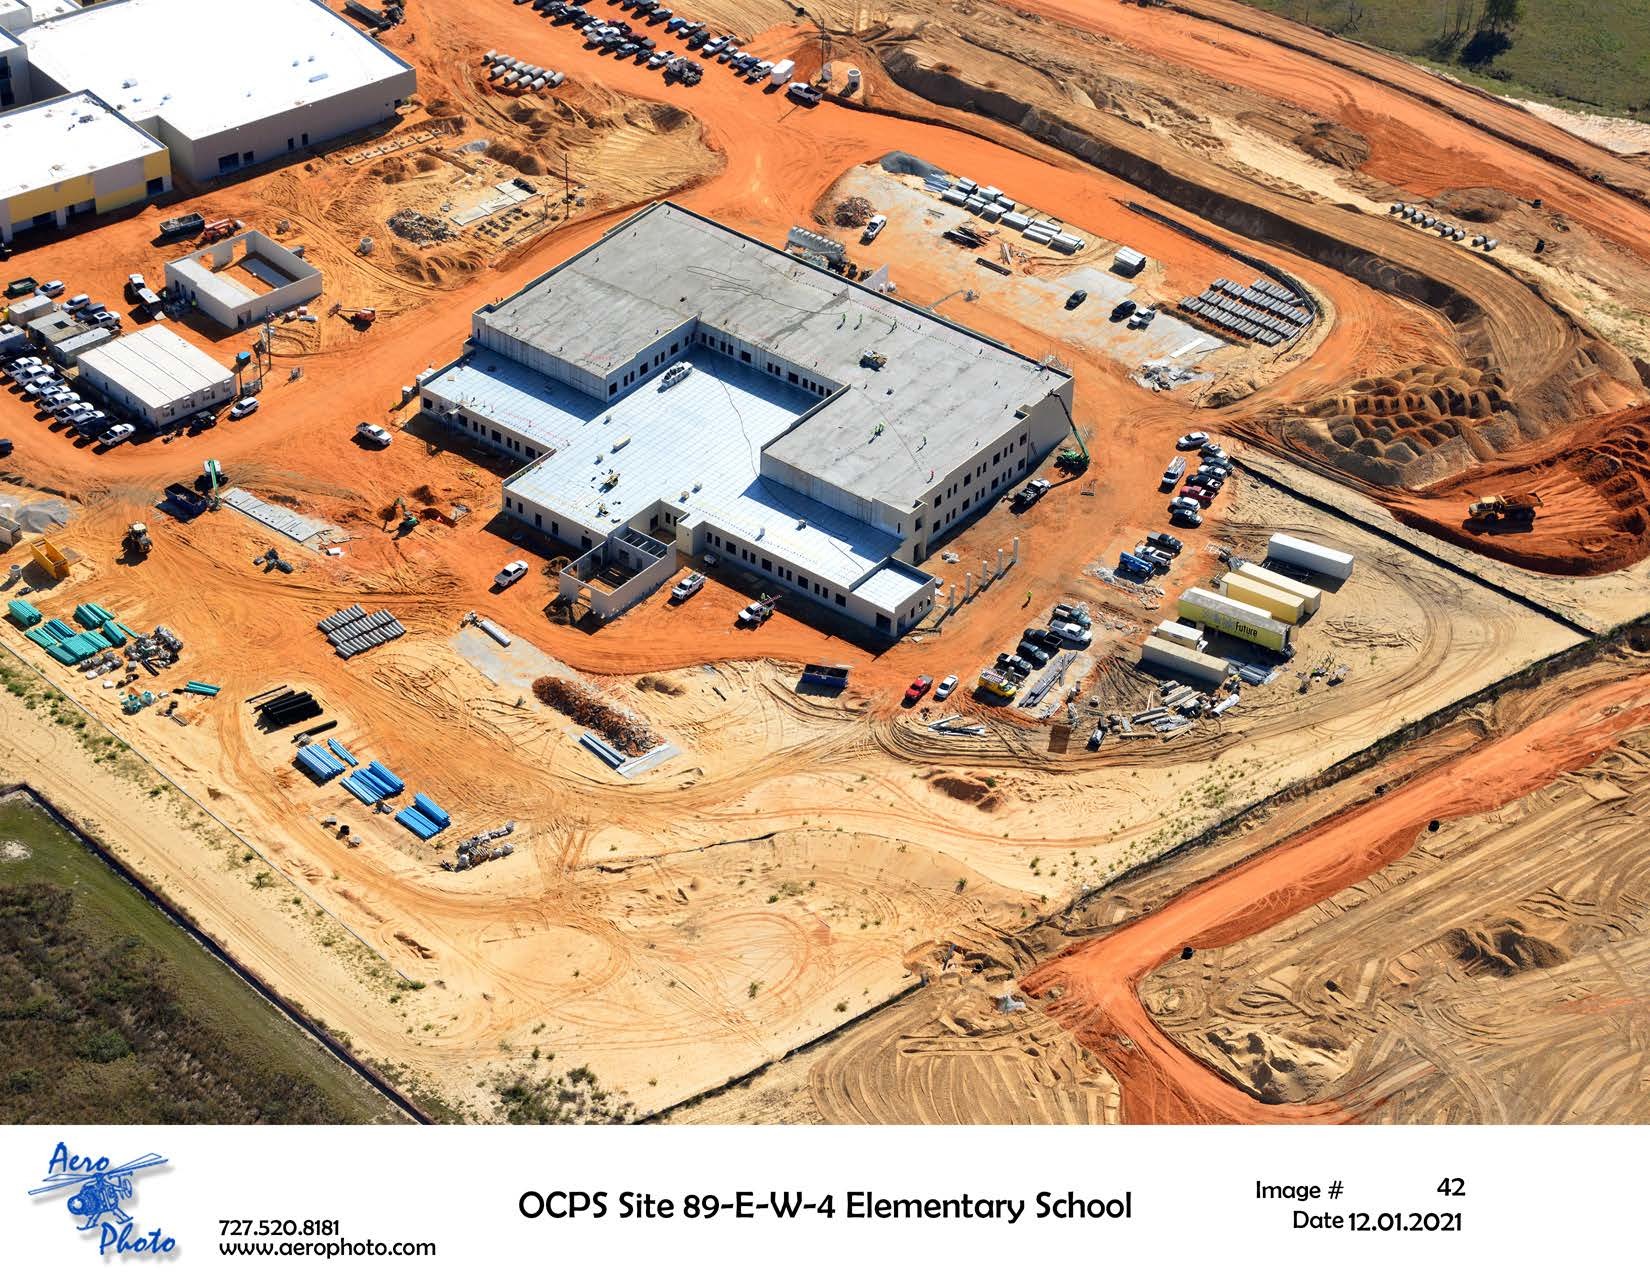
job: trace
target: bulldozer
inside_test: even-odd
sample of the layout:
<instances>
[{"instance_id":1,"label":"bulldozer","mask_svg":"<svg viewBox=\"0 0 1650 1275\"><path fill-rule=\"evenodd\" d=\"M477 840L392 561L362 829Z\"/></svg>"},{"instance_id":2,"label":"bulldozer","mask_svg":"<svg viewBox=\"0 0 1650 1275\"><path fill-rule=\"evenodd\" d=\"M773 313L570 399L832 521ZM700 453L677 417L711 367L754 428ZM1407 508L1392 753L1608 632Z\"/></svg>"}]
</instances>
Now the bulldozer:
<instances>
[{"instance_id":1,"label":"bulldozer","mask_svg":"<svg viewBox=\"0 0 1650 1275\"><path fill-rule=\"evenodd\" d=\"M129 525L122 542L124 548L130 560L137 561L146 558L152 549L152 542L146 523L135 522Z\"/></svg>"},{"instance_id":2,"label":"bulldozer","mask_svg":"<svg viewBox=\"0 0 1650 1275\"><path fill-rule=\"evenodd\" d=\"M1544 505L1541 497L1534 492L1515 495L1493 495L1473 502L1468 506L1467 517L1468 522L1489 524L1502 522L1518 525L1529 525L1535 520L1537 510Z\"/></svg>"}]
</instances>

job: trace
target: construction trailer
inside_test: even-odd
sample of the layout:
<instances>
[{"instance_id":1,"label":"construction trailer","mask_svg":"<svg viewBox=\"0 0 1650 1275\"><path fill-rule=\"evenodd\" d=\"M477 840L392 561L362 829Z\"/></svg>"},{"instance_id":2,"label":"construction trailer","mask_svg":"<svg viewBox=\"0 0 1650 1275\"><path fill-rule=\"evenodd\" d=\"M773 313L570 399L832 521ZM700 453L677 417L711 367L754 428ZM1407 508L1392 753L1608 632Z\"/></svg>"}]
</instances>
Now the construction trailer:
<instances>
[{"instance_id":1,"label":"construction trailer","mask_svg":"<svg viewBox=\"0 0 1650 1275\"><path fill-rule=\"evenodd\" d=\"M184 420L193 413L218 406L234 397L235 374L170 328L154 324L79 356L81 379L135 418L157 428Z\"/></svg>"},{"instance_id":2,"label":"construction trailer","mask_svg":"<svg viewBox=\"0 0 1650 1275\"><path fill-rule=\"evenodd\" d=\"M1265 610L1239 600L1199 588L1185 590L1178 602L1179 617L1279 653L1290 652L1290 626L1276 619Z\"/></svg>"},{"instance_id":3,"label":"construction trailer","mask_svg":"<svg viewBox=\"0 0 1650 1275\"><path fill-rule=\"evenodd\" d=\"M1219 580L1220 591L1226 596L1259 608L1278 620L1291 624L1298 623L1303 616L1304 606L1302 600L1293 594L1236 573L1228 573Z\"/></svg>"},{"instance_id":4,"label":"construction trailer","mask_svg":"<svg viewBox=\"0 0 1650 1275\"><path fill-rule=\"evenodd\" d=\"M1167 620L1159 623L1150 636L1200 652L1207 644L1201 632L1193 626Z\"/></svg>"},{"instance_id":5,"label":"construction trailer","mask_svg":"<svg viewBox=\"0 0 1650 1275\"><path fill-rule=\"evenodd\" d=\"M1224 681L1229 670L1226 661L1163 638L1148 636L1142 644L1141 662L1171 671L1179 677L1218 684Z\"/></svg>"},{"instance_id":6,"label":"construction trailer","mask_svg":"<svg viewBox=\"0 0 1650 1275\"><path fill-rule=\"evenodd\" d=\"M1269 538L1268 557L1271 561L1300 567L1342 582L1350 577L1355 560L1352 554L1334 549L1300 538L1283 533L1275 533Z\"/></svg>"},{"instance_id":7,"label":"construction trailer","mask_svg":"<svg viewBox=\"0 0 1650 1275\"><path fill-rule=\"evenodd\" d=\"M1251 579L1300 598L1303 604L1303 616L1309 617L1317 612L1321 604L1322 590L1292 577L1268 569L1252 562L1242 562L1233 573Z\"/></svg>"}]
</instances>

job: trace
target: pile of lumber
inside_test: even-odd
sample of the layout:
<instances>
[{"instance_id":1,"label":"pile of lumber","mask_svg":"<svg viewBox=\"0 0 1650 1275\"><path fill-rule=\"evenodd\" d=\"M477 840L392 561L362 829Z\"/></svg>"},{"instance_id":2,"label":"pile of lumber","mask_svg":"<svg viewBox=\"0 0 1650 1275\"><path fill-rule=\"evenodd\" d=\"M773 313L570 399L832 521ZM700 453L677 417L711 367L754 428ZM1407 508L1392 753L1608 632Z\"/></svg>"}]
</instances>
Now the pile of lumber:
<instances>
[{"instance_id":1,"label":"pile of lumber","mask_svg":"<svg viewBox=\"0 0 1650 1275\"><path fill-rule=\"evenodd\" d=\"M552 676L542 676L534 681L532 688L535 696L544 704L565 714L578 724L601 735L614 747L631 757L640 756L658 745L662 741L646 724L624 711L604 701L579 683Z\"/></svg>"}]
</instances>

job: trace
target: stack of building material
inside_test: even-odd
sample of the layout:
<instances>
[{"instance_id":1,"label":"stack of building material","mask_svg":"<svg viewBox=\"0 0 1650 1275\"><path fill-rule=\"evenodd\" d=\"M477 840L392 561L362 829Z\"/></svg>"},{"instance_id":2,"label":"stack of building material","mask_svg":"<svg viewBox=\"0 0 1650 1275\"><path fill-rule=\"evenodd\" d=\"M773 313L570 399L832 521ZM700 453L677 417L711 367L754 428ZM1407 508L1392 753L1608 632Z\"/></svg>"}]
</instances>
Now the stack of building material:
<instances>
[{"instance_id":1,"label":"stack of building material","mask_svg":"<svg viewBox=\"0 0 1650 1275\"><path fill-rule=\"evenodd\" d=\"M406 631L388 610L379 610L367 615L359 604L333 613L317 623L341 658L346 659L404 635Z\"/></svg>"},{"instance_id":2,"label":"stack of building material","mask_svg":"<svg viewBox=\"0 0 1650 1275\"><path fill-rule=\"evenodd\" d=\"M322 710L321 705L310 692L293 690L278 696L259 706L258 711L266 728L279 729L318 716Z\"/></svg>"},{"instance_id":3,"label":"stack of building material","mask_svg":"<svg viewBox=\"0 0 1650 1275\"><path fill-rule=\"evenodd\" d=\"M99 627L102 633L113 645L124 646L134 635L131 630L112 618L104 621Z\"/></svg>"},{"instance_id":4,"label":"stack of building material","mask_svg":"<svg viewBox=\"0 0 1650 1275\"><path fill-rule=\"evenodd\" d=\"M333 738L327 738L327 748L346 764L352 766L359 765L357 760L340 742Z\"/></svg>"},{"instance_id":5,"label":"stack of building material","mask_svg":"<svg viewBox=\"0 0 1650 1275\"><path fill-rule=\"evenodd\" d=\"M73 615L74 620L84 628L89 629L95 628L114 618L113 613L94 603L83 603L75 608Z\"/></svg>"},{"instance_id":6,"label":"stack of building material","mask_svg":"<svg viewBox=\"0 0 1650 1275\"><path fill-rule=\"evenodd\" d=\"M320 783L324 783L344 773L344 766L325 749L315 745L308 745L298 750L295 760L295 765Z\"/></svg>"},{"instance_id":7,"label":"stack of building material","mask_svg":"<svg viewBox=\"0 0 1650 1275\"><path fill-rule=\"evenodd\" d=\"M342 781L343 786L365 804L374 805L391 797L399 795L405 788L404 782L380 762L374 761L349 774Z\"/></svg>"},{"instance_id":8,"label":"stack of building material","mask_svg":"<svg viewBox=\"0 0 1650 1275\"><path fill-rule=\"evenodd\" d=\"M429 840L450 826L451 820L449 815L424 793L415 793L414 803L395 815L396 821L424 840Z\"/></svg>"},{"instance_id":9,"label":"stack of building material","mask_svg":"<svg viewBox=\"0 0 1650 1275\"><path fill-rule=\"evenodd\" d=\"M19 599L11 601L8 605L9 616L13 623L24 629L29 629L41 622L43 618L42 613L28 602Z\"/></svg>"}]
</instances>

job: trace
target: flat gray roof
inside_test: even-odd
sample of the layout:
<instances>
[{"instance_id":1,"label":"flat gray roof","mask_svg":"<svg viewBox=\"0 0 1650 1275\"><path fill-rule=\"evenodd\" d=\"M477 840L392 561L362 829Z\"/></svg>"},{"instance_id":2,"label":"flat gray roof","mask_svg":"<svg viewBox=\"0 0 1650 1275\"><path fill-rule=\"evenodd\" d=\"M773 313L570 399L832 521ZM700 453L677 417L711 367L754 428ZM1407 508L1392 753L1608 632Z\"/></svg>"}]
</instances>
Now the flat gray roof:
<instances>
[{"instance_id":1,"label":"flat gray roof","mask_svg":"<svg viewBox=\"0 0 1650 1275\"><path fill-rule=\"evenodd\" d=\"M939 317L891 299L670 203L658 203L634 216L602 239L514 296L477 314L482 324L606 379L662 335L694 319L817 374L816 380L842 386L769 446L772 457L860 497L908 510L940 479L1008 430L1018 409L1038 402L1070 380L1068 374L1039 364ZM880 371L861 367L861 355L870 348L887 357Z\"/></svg>"}]
</instances>

